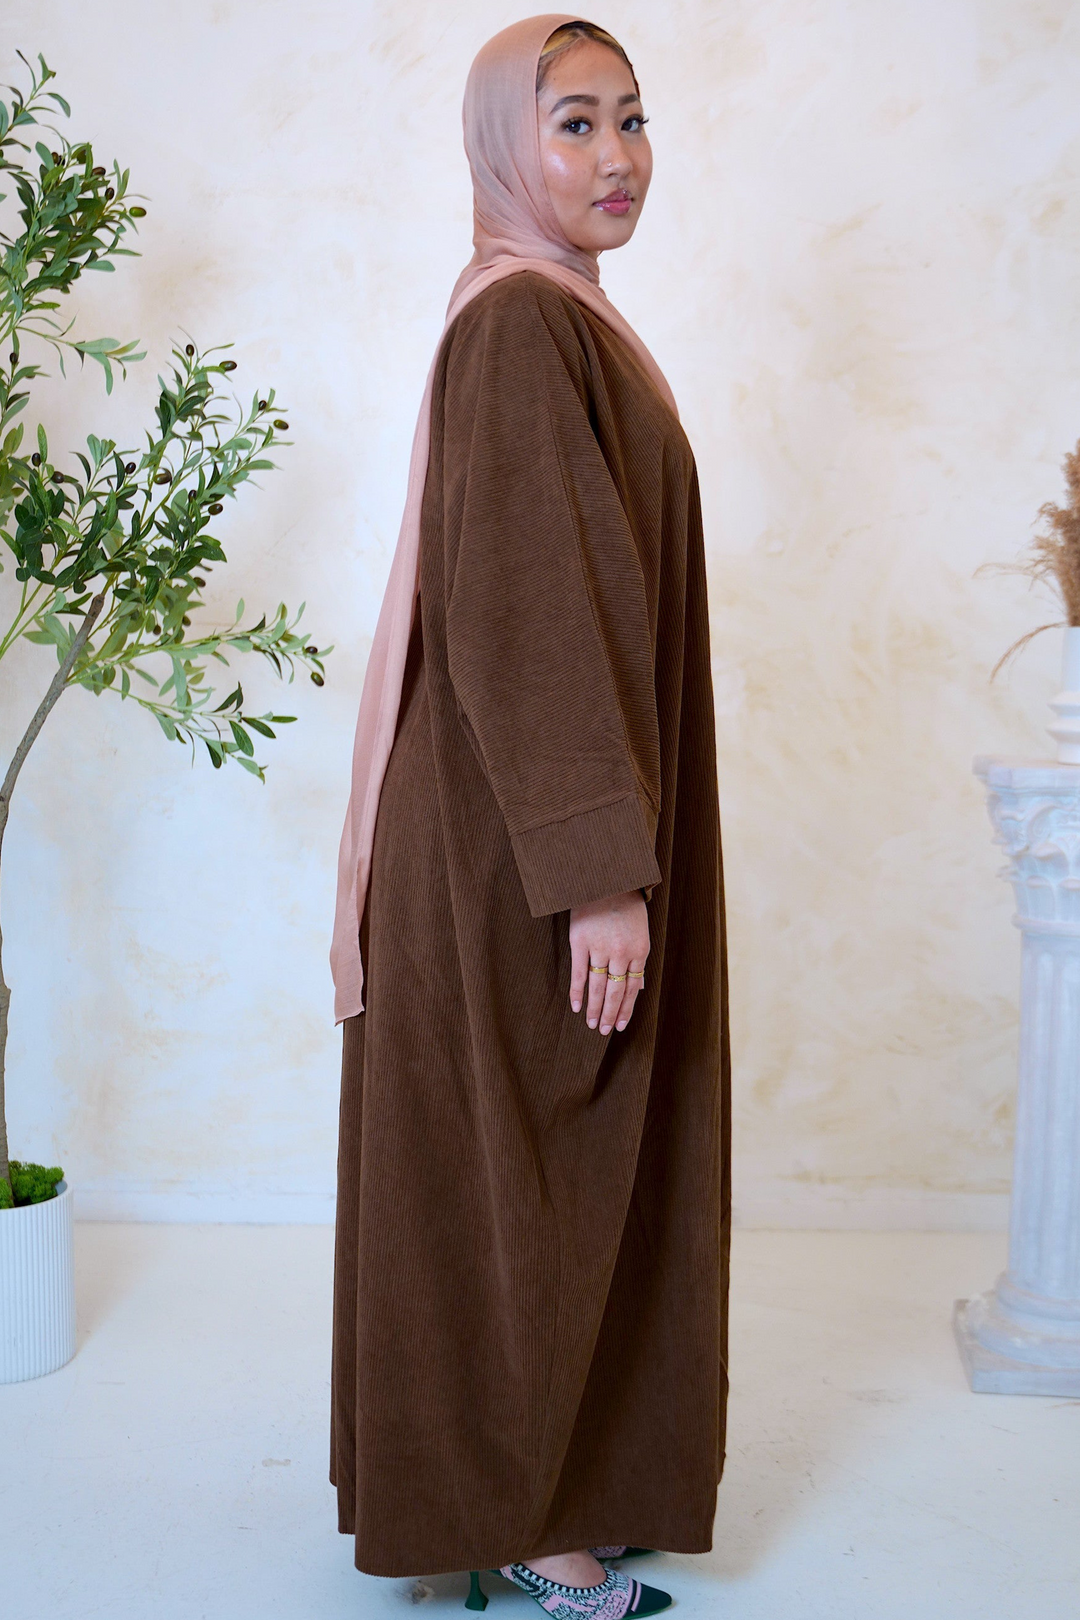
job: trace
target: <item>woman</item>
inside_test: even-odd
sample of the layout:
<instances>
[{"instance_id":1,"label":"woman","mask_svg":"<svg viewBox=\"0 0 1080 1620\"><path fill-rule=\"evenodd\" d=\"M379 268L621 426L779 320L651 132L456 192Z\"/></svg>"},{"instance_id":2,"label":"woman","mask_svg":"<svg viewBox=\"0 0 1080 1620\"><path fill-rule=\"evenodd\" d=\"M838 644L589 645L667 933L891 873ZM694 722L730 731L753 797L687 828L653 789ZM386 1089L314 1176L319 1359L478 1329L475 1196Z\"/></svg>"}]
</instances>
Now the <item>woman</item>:
<instances>
[{"instance_id":1,"label":"woman","mask_svg":"<svg viewBox=\"0 0 1080 1620\"><path fill-rule=\"evenodd\" d=\"M498 1567L552 1613L617 1619L666 1607L671 1599L598 1562L632 1544L687 1553L708 1551L724 1449L730 1201L726 958L704 556L695 460L656 362L598 289L598 255L630 240L650 181L651 157L633 68L611 35L571 16L547 15L503 29L475 58L465 92L464 133L474 183L476 251L454 290L418 424L405 516L363 688L332 959L344 1039L338 1167L330 1475L358 1569L383 1576Z\"/></svg>"}]
</instances>

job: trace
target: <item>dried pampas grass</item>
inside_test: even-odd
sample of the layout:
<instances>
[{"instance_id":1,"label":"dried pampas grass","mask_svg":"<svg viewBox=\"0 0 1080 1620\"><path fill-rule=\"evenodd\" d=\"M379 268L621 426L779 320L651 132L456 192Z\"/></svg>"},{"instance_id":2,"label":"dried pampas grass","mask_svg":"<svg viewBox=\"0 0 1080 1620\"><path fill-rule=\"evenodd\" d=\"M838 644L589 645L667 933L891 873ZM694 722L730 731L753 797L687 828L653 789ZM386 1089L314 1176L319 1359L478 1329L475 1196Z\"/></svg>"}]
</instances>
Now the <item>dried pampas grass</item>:
<instances>
[{"instance_id":1,"label":"dried pampas grass","mask_svg":"<svg viewBox=\"0 0 1080 1620\"><path fill-rule=\"evenodd\" d=\"M1063 465L1069 501L1063 507L1049 501L1039 508L1039 516L1047 526L1045 531L1035 536L1023 560L1009 564L986 563L976 573L988 571L1023 574L1032 584L1048 582L1059 595L1067 618L1039 626L1014 642L998 661L991 674L991 681L1003 666L1032 639L1045 630L1064 626L1080 626L1080 440L1076 448L1065 456Z\"/></svg>"}]
</instances>

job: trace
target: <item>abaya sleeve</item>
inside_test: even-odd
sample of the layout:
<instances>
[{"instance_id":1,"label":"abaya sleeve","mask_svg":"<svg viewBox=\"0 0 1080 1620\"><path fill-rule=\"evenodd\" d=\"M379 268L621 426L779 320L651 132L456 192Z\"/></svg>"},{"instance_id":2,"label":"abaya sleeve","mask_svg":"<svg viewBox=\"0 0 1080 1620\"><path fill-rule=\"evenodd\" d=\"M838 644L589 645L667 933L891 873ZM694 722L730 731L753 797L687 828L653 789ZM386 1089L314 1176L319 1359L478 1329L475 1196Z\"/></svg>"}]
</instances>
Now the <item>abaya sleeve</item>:
<instances>
[{"instance_id":1,"label":"abaya sleeve","mask_svg":"<svg viewBox=\"0 0 1080 1620\"><path fill-rule=\"evenodd\" d=\"M661 795L653 638L640 553L593 425L597 358L587 326L573 301L544 278L524 272L489 290L464 310L448 333L444 393L444 514L448 666L462 720L504 818L531 915L538 917L639 887L649 896L661 879L654 844Z\"/></svg>"}]
</instances>

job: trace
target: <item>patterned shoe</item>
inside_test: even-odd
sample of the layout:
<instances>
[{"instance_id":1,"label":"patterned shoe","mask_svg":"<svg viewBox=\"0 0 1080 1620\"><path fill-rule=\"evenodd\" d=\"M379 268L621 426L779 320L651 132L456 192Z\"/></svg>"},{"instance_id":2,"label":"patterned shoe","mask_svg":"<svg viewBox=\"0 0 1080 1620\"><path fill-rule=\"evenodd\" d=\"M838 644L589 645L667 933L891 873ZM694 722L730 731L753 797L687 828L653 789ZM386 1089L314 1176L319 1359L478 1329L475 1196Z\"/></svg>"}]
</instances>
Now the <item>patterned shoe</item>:
<instances>
[{"instance_id":1,"label":"patterned shoe","mask_svg":"<svg viewBox=\"0 0 1080 1620\"><path fill-rule=\"evenodd\" d=\"M532 1597L552 1620L622 1620L629 1615L642 1616L655 1614L669 1607L673 1601L669 1594L643 1584L612 1568L602 1583L585 1587L568 1586L541 1576L524 1564L517 1563L499 1568L499 1573Z\"/></svg>"},{"instance_id":2,"label":"patterned shoe","mask_svg":"<svg viewBox=\"0 0 1080 1620\"><path fill-rule=\"evenodd\" d=\"M629 1545L594 1547L588 1549L599 1561L620 1559L639 1556L651 1555L655 1550L647 1548Z\"/></svg>"}]
</instances>

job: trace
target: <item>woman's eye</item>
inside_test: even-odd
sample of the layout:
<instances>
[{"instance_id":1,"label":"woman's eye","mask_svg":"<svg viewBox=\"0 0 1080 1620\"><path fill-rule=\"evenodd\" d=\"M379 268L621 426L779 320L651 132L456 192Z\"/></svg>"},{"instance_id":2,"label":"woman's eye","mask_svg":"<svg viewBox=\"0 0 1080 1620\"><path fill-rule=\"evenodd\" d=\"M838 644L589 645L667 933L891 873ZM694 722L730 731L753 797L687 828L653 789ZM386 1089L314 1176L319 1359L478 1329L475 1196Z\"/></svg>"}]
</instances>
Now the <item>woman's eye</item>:
<instances>
[{"instance_id":1,"label":"woman's eye","mask_svg":"<svg viewBox=\"0 0 1080 1620\"><path fill-rule=\"evenodd\" d=\"M580 130L587 130L591 128L589 120L580 116L563 121L561 128L574 135ZM624 121L622 126L624 130L631 126L635 127L629 132L636 132L650 120L644 115L633 114L628 116Z\"/></svg>"}]
</instances>

